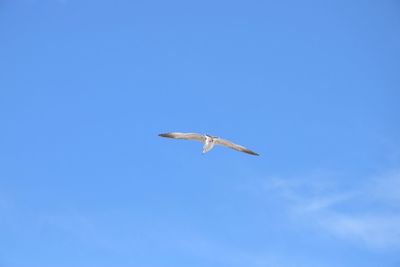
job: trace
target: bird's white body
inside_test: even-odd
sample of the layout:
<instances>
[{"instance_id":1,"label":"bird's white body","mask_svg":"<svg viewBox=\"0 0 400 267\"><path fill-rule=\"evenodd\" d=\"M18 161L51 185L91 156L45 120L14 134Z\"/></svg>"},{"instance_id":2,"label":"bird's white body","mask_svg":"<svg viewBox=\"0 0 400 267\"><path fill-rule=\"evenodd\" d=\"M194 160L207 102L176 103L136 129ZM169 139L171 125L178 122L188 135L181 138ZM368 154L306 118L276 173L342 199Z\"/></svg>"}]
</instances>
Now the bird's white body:
<instances>
[{"instance_id":1,"label":"bird's white body","mask_svg":"<svg viewBox=\"0 0 400 267\"><path fill-rule=\"evenodd\" d=\"M214 147L215 143L215 138L213 138L213 137L206 134L204 135L205 141L204 139L203 153L207 153L209 151Z\"/></svg>"}]
</instances>

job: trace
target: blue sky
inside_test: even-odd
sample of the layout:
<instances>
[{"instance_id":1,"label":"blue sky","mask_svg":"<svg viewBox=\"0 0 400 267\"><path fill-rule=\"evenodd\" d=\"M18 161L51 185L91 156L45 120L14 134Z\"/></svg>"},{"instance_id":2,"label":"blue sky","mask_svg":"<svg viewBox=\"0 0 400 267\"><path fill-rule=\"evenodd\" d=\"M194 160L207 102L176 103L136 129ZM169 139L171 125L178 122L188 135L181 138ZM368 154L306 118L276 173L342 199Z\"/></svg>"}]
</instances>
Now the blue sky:
<instances>
[{"instance_id":1,"label":"blue sky","mask_svg":"<svg viewBox=\"0 0 400 267\"><path fill-rule=\"evenodd\" d=\"M400 266L400 106L400 4L395 1L148 1L4 0L0 3L0 267L100 266L218 266L257 267L266 266L293 267ZM157 134L171 131L188 131L218 135L244 145L262 155L255 157L219 147L202 156L200 143L161 139Z\"/></svg>"}]
</instances>

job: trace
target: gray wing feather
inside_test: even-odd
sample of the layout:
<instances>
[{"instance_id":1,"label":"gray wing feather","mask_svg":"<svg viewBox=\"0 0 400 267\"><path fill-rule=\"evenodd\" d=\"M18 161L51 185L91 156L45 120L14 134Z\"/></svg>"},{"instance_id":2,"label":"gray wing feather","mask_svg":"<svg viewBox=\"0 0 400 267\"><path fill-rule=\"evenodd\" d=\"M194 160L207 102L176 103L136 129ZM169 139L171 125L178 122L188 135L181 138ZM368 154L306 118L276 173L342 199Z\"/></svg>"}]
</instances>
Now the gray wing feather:
<instances>
[{"instance_id":1,"label":"gray wing feather","mask_svg":"<svg viewBox=\"0 0 400 267\"><path fill-rule=\"evenodd\" d=\"M170 133L167 133L159 134L159 136L169 138L179 139L192 140L204 142L205 139L203 135L195 133L187 133L174 132Z\"/></svg>"},{"instance_id":2,"label":"gray wing feather","mask_svg":"<svg viewBox=\"0 0 400 267\"><path fill-rule=\"evenodd\" d=\"M255 152L250 150L240 145L235 144L230 141L219 138L216 140L216 144L225 146L238 151L246 153L253 155L259 156L260 155Z\"/></svg>"}]
</instances>

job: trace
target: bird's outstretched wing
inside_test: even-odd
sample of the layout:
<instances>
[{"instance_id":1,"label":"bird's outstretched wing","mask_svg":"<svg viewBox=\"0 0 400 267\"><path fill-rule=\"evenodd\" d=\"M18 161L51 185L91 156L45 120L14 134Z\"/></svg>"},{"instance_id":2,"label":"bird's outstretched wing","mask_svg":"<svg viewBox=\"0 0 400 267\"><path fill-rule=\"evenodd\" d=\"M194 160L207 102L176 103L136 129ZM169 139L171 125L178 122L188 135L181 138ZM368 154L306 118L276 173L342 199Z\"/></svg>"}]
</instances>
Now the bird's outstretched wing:
<instances>
[{"instance_id":1,"label":"bird's outstretched wing","mask_svg":"<svg viewBox=\"0 0 400 267\"><path fill-rule=\"evenodd\" d=\"M174 132L172 133L167 133L159 134L159 136L169 138L182 139L199 141L203 142L205 141L205 137L203 135L195 133L186 133Z\"/></svg>"},{"instance_id":2,"label":"bird's outstretched wing","mask_svg":"<svg viewBox=\"0 0 400 267\"><path fill-rule=\"evenodd\" d=\"M224 139L218 138L215 142L216 144L225 146L241 152L247 153L253 155L259 156L260 155L244 147L233 143L229 141Z\"/></svg>"}]
</instances>

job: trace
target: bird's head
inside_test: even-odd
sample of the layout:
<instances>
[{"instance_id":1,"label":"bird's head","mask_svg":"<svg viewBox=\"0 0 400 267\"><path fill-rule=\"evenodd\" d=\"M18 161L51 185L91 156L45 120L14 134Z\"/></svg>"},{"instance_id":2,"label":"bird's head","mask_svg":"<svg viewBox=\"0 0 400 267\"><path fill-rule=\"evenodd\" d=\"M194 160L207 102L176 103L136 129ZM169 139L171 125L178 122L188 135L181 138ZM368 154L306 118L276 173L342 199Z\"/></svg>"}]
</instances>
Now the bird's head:
<instances>
[{"instance_id":1,"label":"bird's head","mask_svg":"<svg viewBox=\"0 0 400 267\"><path fill-rule=\"evenodd\" d=\"M219 137L215 136L214 136L207 134L204 135L212 139L216 139Z\"/></svg>"}]
</instances>

